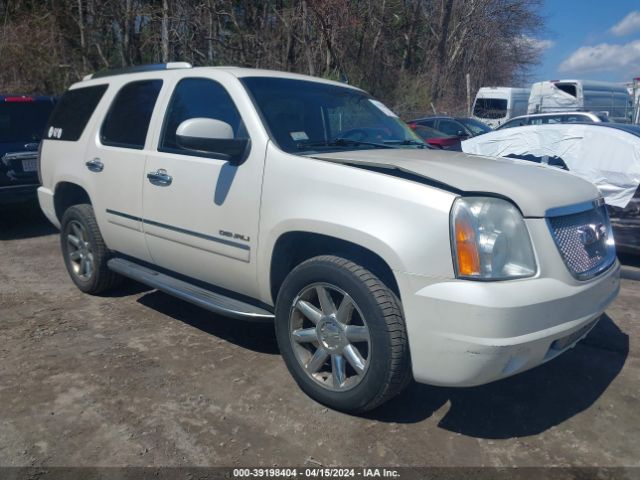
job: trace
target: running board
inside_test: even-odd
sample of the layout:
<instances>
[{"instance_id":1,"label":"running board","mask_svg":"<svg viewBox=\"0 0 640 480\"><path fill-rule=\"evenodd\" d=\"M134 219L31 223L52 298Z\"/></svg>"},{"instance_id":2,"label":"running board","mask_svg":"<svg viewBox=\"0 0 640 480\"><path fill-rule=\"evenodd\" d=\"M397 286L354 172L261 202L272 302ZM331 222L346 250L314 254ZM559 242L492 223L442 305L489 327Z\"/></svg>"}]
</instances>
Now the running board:
<instances>
[{"instance_id":1,"label":"running board","mask_svg":"<svg viewBox=\"0 0 640 480\"><path fill-rule=\"evenodd\" d=\"M108 261L107 266L115 272L139 282L218 314L239 319L258 321L270 321L274 320L274 314L260 307L213 292L127 260L120 258L113 258Z\"/></svg>"}]
</instances>

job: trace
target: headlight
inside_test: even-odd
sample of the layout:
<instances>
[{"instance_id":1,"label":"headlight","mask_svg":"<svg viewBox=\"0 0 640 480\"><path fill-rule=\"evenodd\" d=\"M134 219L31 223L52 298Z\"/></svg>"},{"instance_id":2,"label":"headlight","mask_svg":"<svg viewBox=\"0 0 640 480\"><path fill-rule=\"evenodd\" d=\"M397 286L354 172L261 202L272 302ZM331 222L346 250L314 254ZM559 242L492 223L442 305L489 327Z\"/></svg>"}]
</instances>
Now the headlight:
<instances>
[{"instance_id":1,"label":"headlight","mask_svg":"<svg viewBox=\"0 0 640 480\"><path fill-rule=\"evenodd\" d=\"M453 255L457 278L488 280L502 280L533 276L536 271L536 264L531 241L523 217L517 208L506 200L488 197L460 197L454 203L451 213L451 232Z\"/></svg>"}]
</instances>

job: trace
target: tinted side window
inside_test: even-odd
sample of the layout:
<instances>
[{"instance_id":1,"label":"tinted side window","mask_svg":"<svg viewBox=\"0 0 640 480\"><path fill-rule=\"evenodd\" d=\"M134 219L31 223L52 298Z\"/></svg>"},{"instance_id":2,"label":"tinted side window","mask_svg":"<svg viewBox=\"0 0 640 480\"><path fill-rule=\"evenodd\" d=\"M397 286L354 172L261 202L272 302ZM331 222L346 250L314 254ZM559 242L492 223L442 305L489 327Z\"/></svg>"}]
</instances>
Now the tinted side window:
<instances>
[{"instance_id":1,"label":"tinted side window","mask_svg":"<svg viewBox=\"0 0 640 480\"><path fill-rule=\"evenodd\" d=\"M514 120L504 123L500 128L500 129L504 129L516 127L523 126L528 124L528 119L516 119L518 120Z\"/></svg>"},{"instance_id":2,"label":"tinted side window","mask_svg":"<svg viewBox=\"0 0 640 480\"><path fill-rule=\"evenodd\" d=\"M563 117L561 116L553 116L551 117L543 117L542 122L544 124L551 124L562 123L563 121Z\"/></svg>"},{"instance_id":3,"label":"tinted side window","mask_svg":"<svg viewBox=\"0 0 640 480\"><path fill-rule=\"evenodd\" d=\"M162 80L144 80L130 83L121 88L110 107L101 129L101 142L105 145L115 146L138 149L143 149L152 113L162 84Z\"/></svg>"},{"instance_id":4,"label":"tinted side window","mask_svg":"<svg viewBox=\"0 0 640 480\"><path fill-rule=\"evenodd\" d=\"M219 120L228 123L233 130L235 139L249 138L239 113L230 96L223 86L213 80L201 78L188 78L180 81L175 89L168 107L159 146L159 151L186 152L176 143L176 130L183 121L193 118L207 118Z\"/></svg>"},{"instance_id":5,"label":"tinted side window","mask_svg":"<svg viewBox=\"0 0 640 480\"><path fill-rule=\"evenodd\" d=\"M423 120L419 122L417 122L421 125L433 128L435 128L435 120Z\"/></svg>"},{"instance_id":6,"label":"tinted side window","mask_svg":"<svg viewBox=\"0 0 640 480\"><path fill-rule=\"evenodd\" d=\"M456 122L448 120L440 120L437 129L449 135L457 136L461 130L464 134L464 128Z\"/></svg>"},{"instance_id":7,"label":"tinted side window","mask_svg":"<svg viewBox=\"0 0 640 480\"><path fill-rule=\"evenodd\" d=\"M555 86L559 89L572 96L577 97L577 89L575 84L562 84L556 83Z\"/></svg>"},{"instance_id":8,"label":"tinted side window","mask_svg":"<svg viewBox=\"0 0 640 480\"><path fill-rule=\"evenodd\" d=\"M593 121L591 117L584 115L572 115L564 117L563 122L568 123L574 123L578 122L593 123Z\"/></svg>"},{"instance_id":9,"label":"tinted side window","mask_svg":"<svg viewBox=\"0 0 640 480\"><path fill-rule=\"evenodd\" d=\"M77 141L81 136L96 107L107 89L107 84L69 90L64 94L57 104L51 115L47 126L45 130L45 138L54 140Z\"/></svg>"}]
</instances>

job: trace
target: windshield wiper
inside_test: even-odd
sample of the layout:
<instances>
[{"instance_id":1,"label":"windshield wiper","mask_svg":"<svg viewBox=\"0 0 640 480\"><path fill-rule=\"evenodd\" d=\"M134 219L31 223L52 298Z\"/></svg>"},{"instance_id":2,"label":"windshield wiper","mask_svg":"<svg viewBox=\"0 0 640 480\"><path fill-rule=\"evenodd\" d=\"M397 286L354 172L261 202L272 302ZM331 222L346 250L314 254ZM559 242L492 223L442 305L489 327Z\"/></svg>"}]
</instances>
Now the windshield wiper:
<instances>
[{"instance_id":1,"label":"windshield wiper","mask_svg":"<svg viewBox=\"0 0 640 480\"><path fill-rule=\"evenodd\" d=\"M416 140L412 140L407 139L403 140L388 140L384 141L385 144L396 145L412 145L419 146L422 148L429 148L428 145L423 142L418 141Z\"/></svg>"},{"instance_id":2,"label":"windshield wiper","mask_svg":"<svg viewBox=\"0 0 640 480\"><path fill-rule=\"evenodd\" d=\"M356 140L341 138L339 138L332 141L324 142L300 142L296 145L298 149L303 149L309 147L329 147L352 146L357 146L361 145L370 146L378 148L398 148L398 147L384 143L379 143Z\"/></svg>"}]
</instances>

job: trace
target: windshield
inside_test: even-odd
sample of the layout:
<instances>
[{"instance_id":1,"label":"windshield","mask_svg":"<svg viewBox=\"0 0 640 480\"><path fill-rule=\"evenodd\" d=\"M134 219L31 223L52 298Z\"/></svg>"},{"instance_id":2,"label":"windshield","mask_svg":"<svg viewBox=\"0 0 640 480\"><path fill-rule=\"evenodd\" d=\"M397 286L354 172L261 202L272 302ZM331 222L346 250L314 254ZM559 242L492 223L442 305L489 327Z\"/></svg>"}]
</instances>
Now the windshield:
<instances>
[{"instance_id":1,"label":"windshield","mask_svg":"<svg viewBox=\"0 0 640 480\"><path fill-rule=\"evenodd\" d=\"M490 127L479 121L474 119L468 118L460 118L456 119L461 123L475 135L478 135L492 131Z\"/></svg>"},{"instance_id":2,"label":"windshield","mask_svg":"<svg viewBox=\"0 0 640 480\"><path fill-rule=\"evenodd\" d=\"M477 98L474 107L474 114L476 117L490 119L498 119L506 117L508 103L506 99L488 98Z\"/></svg>"},{"instance_id":3,"label":"windshield","mask_svg":"<svg viewBox=\"0 0 640 480\"><path fill-rule=\"evenodd\" d=\"M0 102L0 143L19 142L31 142L40 140L48 118L53 108L52 102Z\"/></svg>"},{"instance_id":4,"label":"windshield","mask_svg":"<svg viewBox=\"0 0 640 480\"><path fill-rule=\"evenodd\" d=\"M412 130L384 105L362 92L351 88L311 81L268 77L250 77L241 79L252 96L274 140L283 151L295 153L393 147L400 148L427 148L424 143Z\"/></svg>"}]
</instances>

